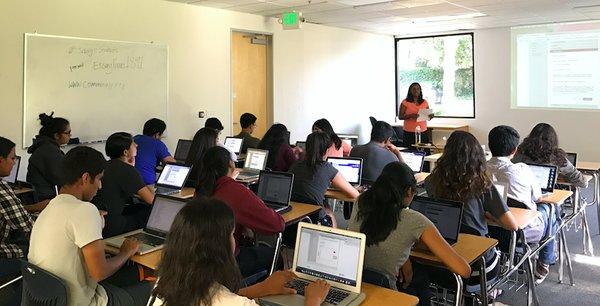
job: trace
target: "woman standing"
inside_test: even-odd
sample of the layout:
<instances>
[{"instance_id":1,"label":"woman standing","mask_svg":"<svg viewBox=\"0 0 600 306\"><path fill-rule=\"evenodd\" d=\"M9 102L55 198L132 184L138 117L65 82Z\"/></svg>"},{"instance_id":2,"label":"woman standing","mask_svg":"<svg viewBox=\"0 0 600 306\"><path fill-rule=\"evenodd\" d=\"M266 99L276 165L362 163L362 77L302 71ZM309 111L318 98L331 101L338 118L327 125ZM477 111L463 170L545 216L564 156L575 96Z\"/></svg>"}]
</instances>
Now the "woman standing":
<instances>
[{"instance_id":1,"label":"woman standing","mask_svg":"<svg viewBox=\"0 0 600 306\"><path fill-rule=\"evenodd\" d=\"M406 147L416 143L415 131L418 125L421 132L421 143L429 143L429 138L426 132L427 128L427 121L416 122L419 115L419 110L424 109L429 109L428 101L423 98L420 83L412 83L409 88L406 98L401 103L399 111L399 119L404 120L403 127L403 142ZM433 114L429 115L429 119L433 118Z\"/></svg>"}]
</instances>

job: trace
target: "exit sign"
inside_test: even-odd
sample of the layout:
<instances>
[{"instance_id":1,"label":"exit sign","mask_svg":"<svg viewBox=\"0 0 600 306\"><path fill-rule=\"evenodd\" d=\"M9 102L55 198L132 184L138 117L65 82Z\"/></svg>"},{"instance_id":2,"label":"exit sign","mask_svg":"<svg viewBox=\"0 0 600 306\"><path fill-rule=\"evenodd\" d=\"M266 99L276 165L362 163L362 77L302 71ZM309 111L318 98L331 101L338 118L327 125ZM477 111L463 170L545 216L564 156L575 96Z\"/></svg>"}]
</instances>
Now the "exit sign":
<instances>
[{"instance_id":1,"label":"exit sign","mask_svg":"<svg viewBox=\"0 0 600 306\"><path fill-rule=\"evenodd\" d=\"M301 17L299 13L297 12L286 12L282 14L282 18L281 19L283 27L284 30L291 29L299 29L300 27L300 21Z\"/></svg>"}]
</instances>

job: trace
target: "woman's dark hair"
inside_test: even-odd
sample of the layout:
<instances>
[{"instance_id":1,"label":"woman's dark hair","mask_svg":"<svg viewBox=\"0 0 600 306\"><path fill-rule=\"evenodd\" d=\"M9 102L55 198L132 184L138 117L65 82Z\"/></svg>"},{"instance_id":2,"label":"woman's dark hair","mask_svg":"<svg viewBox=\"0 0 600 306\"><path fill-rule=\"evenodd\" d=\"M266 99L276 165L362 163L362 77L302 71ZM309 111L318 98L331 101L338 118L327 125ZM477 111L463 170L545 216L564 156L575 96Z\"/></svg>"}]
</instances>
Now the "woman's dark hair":
<instances>
[{"instance_id":1,"label":"woman's dark hair","mask_svg":"<svg viewBox=\"0 0 600 306\"><path fill-rule=\"evenodd\" d=\"M158 133L158 134L162 135L166 129L166 124L164 121L157 118L152 118L145 122L143 129L143 134L147 136L152 136Z\"/></svg>"},{"instance_id":2,"label":"woman's dark hair","mask_svg":"<svg viewBox=\"0 0 600 306\"><path fill-rule=\"evenodd\" d=\"M199 168L198 184L196 188L196 194L203 196L212 196L216 185L216 181L227 174L229 170L229 164L231 160L230 153L227 149L219 146L215 146L207 150L202 158L202 162Z\"/></svg>"},{"instance_id":3,"label":"woman's dark hair","mask_svg":"<svg viewBox=\"0 0 600 306\"><path fill-rule=\"evenodd\" d=\"M307 136L306 143L306 149L305 162L308 166L313 172L315 171L317 166L325 162L323 158L327 150L331 143L329 136L323 132L313 132Z\"/></svg>"},{"instance_id":4,"label":"woman's dark hair","mask_svg":"<svg viewBox=\"0 0 600 306\"><path fill-rule=\"evenodd\" d=\"M280 147L284 144L289 144L289 137L290 135L285 125L277 123L271 126L267 131L262 139L259 143L258 148L269 151L266 167L273 169L275 165Z\"/></svg>"},{"instance_id":5,"label":"woman's dark hair","mask_svg":"<svg viewBox=\"0 0 600 306\"><path fill-rule=\"evenodd\" d=\"M90 147L84 146L78 146L67 152L63 161L63 177L65 185L71 185L77 182L85 173L89 173L92 179L104 171L106 164L104 157L100 152Z\"/></svg>"},{"instance_id":6,"label":"woman's dark hair","mask_svg":"<svg viewBox=\"0 0 600 306\"><path fill-rule=\"evenodd\" d=\"M54 139L56 134L67 132L67 128L70 124L68 120L60 117L53 117L54 113L53 111L50 115L43 113L39 114L39 119L42 127L39 131L39 135L46 136Z\"/></svg>"},{"instance_id":7,"label":"woman's dark hair","mask_svg":"<svg viewBox=\"0 0 600 306\"><path fill-rule=\"evenodd\" d=\"M241 287L241 276L231 246L230 237L235 225L234 215L230 208L222 201L205 197L200 197L191 201L182 208L175 218L166 239L161 262L158 271L159 280L153 294L162 299L166 305L212 305L212 301L215 294L214 286L218 284L224 286L232 292L237 292Z\"/></svg>"},{"instance_id":8,"label":"woman's dark hair","mask_svg":"<svg viewBox=\"0 0 600 306\"><path fill-rule=\"evenodd\" d=\"M15 143L8 139L0 136L0 157L5 158L7 158L12 149L15 148Z\"/></svg>"},{"instance_id":9,"label":"woman's dark hair","mask_svg":"<svg viewBox=\"0 0 600 306\"><path fill-rule=\"evenodd\" d=\"M204 127L198 130L195 134L192 141L191 147L185 162L186 165L193 166L189 176L191 180L195 180L199 178L202 161L203 157L205 153L208 149L213 147L217 145L218 131L211 128Z\"/></svg>"},{"instance_id":10,"label":"woman's dark hair","mask_svg":"<svg viewBox=\"0 0 600 306\"><path fill-rule=\"evenodd\" d=\"M440 198L459 201L463 202L473 197L479 196L491 187L491 179L487 172L485 155L481 146L475 137L470 133L463 131L454 131L448 139L442 155L438 160L434 169L428 179L430 185L435 194L429 195L436 198Z\"/></svg>"},{"instance_id":11,"label":"woman's dark hair","mask_svg":"<svg viewBox=\"0 0 600 306\"><path fill-rule=\"evenodd\" d=\"M393 230L395 230L400 219L401 210L406 207L403 202L407 191L411 188L416 190L416 181L412 169L402 162L393 162L386 165L377 179L372 186L359 197L358 202L358 212L355 220L360 222L360 232L365 234L367 238L366 242L367 246L373 245L385 240Z\"/></svg>"},{"instance_id":12,"label":"woman's dark hair","mask_svg":"<svg viewBox=\"0 0 600 306\"><path fill-rule=\"evenodd\" d=\"M317 127L318 128L329 136L330 140L332 141L335 146L336 150L339 150L342 145L342 141L339 137L334 131L332 126L328 120L324 118L323 118L314 122L313 127Z\"/></svg>"},{"instance_id":13,"label":"woman's dark hair","mask_svg":"<svg viewBox=\"0 0 600 306\"><path fill-rule=\"evenodd\" d=\"M131 134L124 132L118 132L109 136L106 142L105 149L107 156L111 159L115 159L120 158L123 154L125 150L128 150L133 142L133 139Z\"/></svg>"},{"instance_id":14,"label":"woman's dark hair","mask_svg":"<svg viewBox=\"0 0 600 306\"><path fill-rule=\"evenodd\" d=\"M559 148L558 139L556 132L552 126L546 123L538 123L532 130L528 136L524 139L522 143L518 148L518 152L530 158L533 162L553 164L559 167L564 166L567 160L565 151Z\"/></svg>"},{"instance_id":15,"label":"woman's dark hair","mask_svg":"<svg viewBox=\"0 0 600 306\"><path fill-rule=\"evenodd\" d=\"M407 101L411 102L415 102L420 105L423 101L422 87L421 86L419 83L415 82L416 83L413 83L409 86L408 91L406 98ZM411 90L413 87L414 86L419 86L420 90L421 88L420 93L416 100L412 93Z\"/></svg>"}]
</instances>

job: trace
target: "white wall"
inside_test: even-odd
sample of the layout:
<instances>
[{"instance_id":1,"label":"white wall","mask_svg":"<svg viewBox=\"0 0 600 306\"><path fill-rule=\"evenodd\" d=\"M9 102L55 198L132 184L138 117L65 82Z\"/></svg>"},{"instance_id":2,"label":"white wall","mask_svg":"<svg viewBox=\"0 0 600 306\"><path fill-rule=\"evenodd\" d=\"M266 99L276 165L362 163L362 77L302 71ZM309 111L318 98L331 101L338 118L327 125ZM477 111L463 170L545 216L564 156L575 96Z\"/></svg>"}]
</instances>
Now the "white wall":
<instances>
[{"instance_id":1,"label":"white wall","mask_svg":"<svg viewBox=\"0 0 600 306\"><path fill-rule=\"evenodd\" d=\"M23 0L1 0L0 8L0 135L10 138L17 144L21 144L22 114L23 36L24 32L129 41L154 41L166 43L170 46L169 65L169 108L167 145L173 149L178 138L191 136L205 122L197 117L198 110L206 110L208 115L221 118L226 128L225 134L229 134L231 108L230 103L230 37L232 29L272 33L274 41L273 49L274 91L274 120L288 125L294 140L306 137L315 118L328 117L338 131L369 134L368 115L389 119L393 118L394 96L393 39L389 36L377 35L310 24L305 24L301 30L283 31L275 19L253 15L158 0L63 0L45 1ZM73 134L77 137L77 126L72 126ZM25 171L21 171L20 178L24 179ZM26 157L21 168L26 169ZM359 125L365 126L368 130L361 130ZM96 146L102 152L104 146Z\"/></svg>"}]
</instances>

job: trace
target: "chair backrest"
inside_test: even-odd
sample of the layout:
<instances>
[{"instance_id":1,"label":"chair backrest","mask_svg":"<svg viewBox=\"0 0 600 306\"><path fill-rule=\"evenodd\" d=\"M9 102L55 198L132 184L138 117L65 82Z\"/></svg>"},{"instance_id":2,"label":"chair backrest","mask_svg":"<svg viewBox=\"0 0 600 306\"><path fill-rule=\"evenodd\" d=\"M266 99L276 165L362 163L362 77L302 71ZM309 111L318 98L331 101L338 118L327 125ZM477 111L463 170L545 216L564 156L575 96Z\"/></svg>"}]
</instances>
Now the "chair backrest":
<instances>
[{"instance_id":1,"label":"chair backrest","mask_svg":"<svg viewBox=\"0 0 600 306\"><path fill-rule=\"evenodd\" d=\"M364 268L363 271L362 277L362 281L367 283L386 288L391 289L390 282L390 281L384 273L377 270L368 268Z\"/></svg>"},{"instance_id":2,"label":"chair backrest","mask_svg":"<svg viewBox=\"0 0 600 306\"><path fill-rule=\"evenodd\" d=\"M507 206L512 207L518 208L529 209L529 207L525 204L524 203L510 197L508 197L507 200Z\"/></svg>"},{"instance_id":3,"label":"chair backrest","mask_svg":"<svg viewBox=\"0 0 600 306\"><path fill-rule=\"evenodd\" d=\"M52 274L26 261L21 261L21 269L23 277L23 282L22 305L27 306L67 306L67 287L63 280Z\"/></svg>"}]
</instances>

